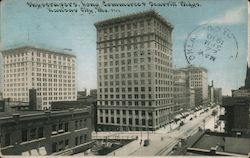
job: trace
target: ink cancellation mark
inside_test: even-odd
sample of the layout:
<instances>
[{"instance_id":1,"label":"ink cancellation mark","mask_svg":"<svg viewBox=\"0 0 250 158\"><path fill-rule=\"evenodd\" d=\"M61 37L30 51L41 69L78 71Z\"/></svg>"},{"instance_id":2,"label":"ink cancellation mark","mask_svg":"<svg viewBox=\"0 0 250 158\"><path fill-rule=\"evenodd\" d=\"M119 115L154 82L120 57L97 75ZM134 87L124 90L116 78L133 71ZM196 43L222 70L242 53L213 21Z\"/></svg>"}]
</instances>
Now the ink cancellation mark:
<instances>
[{"instance_id":1,"label":"ink cancellation mark","mask_svg":"<svg viewBox=\"0 0 250 158\"><path fill-rule=\"evenodd\" d=\"M198 60L201 62L207 61L211 63L216 61L216 59L225 58L225 59L230 58L230 59L235 58L237 58L238 52L238 43L234 35L228 28L220 26L215 26L207 24L205 24L196 28L190 33L185 41L184 46L184 51L186 59L189 64L192 64Z\"/></svg>"}]
</instances>

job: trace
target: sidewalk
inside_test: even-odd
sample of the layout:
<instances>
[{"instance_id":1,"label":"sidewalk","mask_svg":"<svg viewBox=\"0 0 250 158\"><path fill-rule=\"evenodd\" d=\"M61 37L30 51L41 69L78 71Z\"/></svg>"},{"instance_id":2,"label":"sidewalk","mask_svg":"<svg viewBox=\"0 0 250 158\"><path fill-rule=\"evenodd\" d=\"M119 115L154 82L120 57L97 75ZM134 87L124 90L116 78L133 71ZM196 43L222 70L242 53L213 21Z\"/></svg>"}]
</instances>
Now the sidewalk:
<instances>
[{"instance_id":1,"label":"sidewalk","mask_svg":"<svg viewBox=\"0 0 250 158\"><path fill-rule=\"evenodd\" d=\"M186 124L190 121L189 119L194 116L188 116L185 120L182 119L185 123L183 127L182 126L180 131L176 130L176 128L179 127L180 120L178 123L172 123L171 126L172 131L171 129L170 131L170 125L165 126L154 132L149 132L150 145L145 147L146 146L143 146L145 138L146 140L147 138L147 131L139 132L141 131L121 132L101 132L97 134L100 135L106 135L106 136L110 135L131 136L138 136L138 139L108 154L108 156L143 156L147 155L148 156L161 155L160 152L167 153L163 150L170 151L174 147L176 143L178 143L179 139L185 135L185 132L192 131L193 128L189 129L190 126L199 128L198 127L197 123L202 124L201 119L198 114L197 118L192 118L195 119L191 121L190 124ZM203 117L211 115L211 110L210 112L201 116ZM140 144L141 139L144 140ZM142 132L142 136L141 138L141 134ZM210 119L209 122L211 121Z\"/></svg>"}]
</instances>

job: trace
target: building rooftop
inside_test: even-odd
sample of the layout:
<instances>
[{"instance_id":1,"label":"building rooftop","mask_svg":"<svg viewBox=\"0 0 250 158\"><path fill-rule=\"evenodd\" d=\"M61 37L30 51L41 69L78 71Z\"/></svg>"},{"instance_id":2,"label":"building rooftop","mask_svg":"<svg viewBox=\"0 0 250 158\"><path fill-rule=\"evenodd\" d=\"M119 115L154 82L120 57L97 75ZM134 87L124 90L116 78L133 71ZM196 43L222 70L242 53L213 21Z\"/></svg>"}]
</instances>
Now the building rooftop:
<instances>
[{"instance_id":1,"label":"building rooftop","mask_svg":"<svg viewBox=\"0 0 250 158\"><path fill-rule=\"evenodd\" d=\"M195 138L196 140L191 146L191 148L188 148L188 151L192 151L194 153L198 153L198 155L208 155L211 150L215 150L216 151L216 155L227 156L233 155L234 156L238 155L236 156L242 155L240 156L247 155L249 151L249 144L250 138L242 137L233 137L228 135L224 133L208 132L202 133L199 137Z\"/></svg>"},{"instance_id":2,"label":"building rooftop","mask_svg":"<svg viewBox=\"0 0 250 158\"><path fill-rule=\"evenodd\" d=\"M190 65L184 68L180 68L180 70L201 70L206 72L209 71L205 68L203 67L199 67L192 65Z\"/></svg>"},{"instance_id":3,"label":"building rooftop","mask_svg":"<svg viewBox=\"0 0 250 158\"><path fill-rule=\"evenodd\" d=\"M210 148L215 146L218 145L219 145L217 151L218 151L222 152L223 150L221 146L220 145L220 144L224 144L224 142L223 137L219 136L213 136L206 134L198 141L198 142L194 144L193 148L198 148L210 150Z\"/></svg>"},{"instance_id":4,"label":"building rooftop","mask_svg":"<svg viewBox=\"0 0 250 158\"><path fill-rule=\"evenodd\" d=\"M7 112L1 112L0 115L0 123L4 121L10 121L15 118L25 119L32 118L38 118L47 117L47 115L52 116L60 116L71 115L73 113L77 114L78 113L83 113L83 112L87 114L90 111L86 108L84 108L74 109L72 108L67 110L53 111L41 111L43 110L31 111L29 110L25 111Z\"/></svg>"},{"instance_id":5,"label":"building rooftop","mask_svg":"<svg viewBox=\"0 0 250 158\"><path fill-rule=\"evenodd\" d=\"M248 97L224 97L222 100L222 105L223 107L228 106L250 106L250 98Z\"/></svg>"},{"instance_id":6,"label":"building rooftop","mask_svg":"<svg viewBox=\"0 0 250 158\"><path fill-rule=\"evenodd\" d=\"M105 26L112 24L124 22L132 20L139 19L141 17L154 17L161 21L161 22L165 24L169 27L170 27L172 31L173 27L174 29L173 25L155 11L153 10L148 10L150 11L141 12L127 15L123 16L121 16L113 18L110 19L97 22L95 24L96 27Z\"/></svg>"},{"instance_id":7,"label":"building rooftop","mask_svg":"<svg viewBox=\"0 0 250 158\"><path fill-rule=\"evenodd\" d=\"M72 57L76 57L76 56L72 54L74 53L68 50L70 49L60 49L52 48L48 48L48 46L36 45L13 45L15 46L11 46L2 50L1 52L4 56L5 53L16 53L15 50L26 49L35 49L48 52L56 54L69 56Z\"/></svg>"}]
</instances>

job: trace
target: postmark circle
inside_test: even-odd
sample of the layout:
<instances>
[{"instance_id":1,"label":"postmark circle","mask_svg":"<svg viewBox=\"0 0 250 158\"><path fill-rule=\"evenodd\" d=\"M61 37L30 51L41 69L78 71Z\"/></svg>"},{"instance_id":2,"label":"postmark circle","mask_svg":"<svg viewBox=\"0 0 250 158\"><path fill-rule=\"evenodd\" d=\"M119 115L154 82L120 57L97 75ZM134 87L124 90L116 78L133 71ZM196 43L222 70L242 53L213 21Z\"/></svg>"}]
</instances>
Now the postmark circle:
<instances>
[{"instance_id":1,"label":"postmark circle","mask_svg":"<svg viewBox=\"0 0 250 158\"><path fill-rule=\"evenodd\" d=\"M206 62L211 63L218 61L222 59L233 59L237 58L238 54L238 43L235 36L234 35L228 28L221 26L205 24L200 26L199 26L189 33L187 39L185 40L184 47L184 51L186 59L189 64L194 64L198 62L202 62L202 63Z\"/></svg>"}]
</instances>

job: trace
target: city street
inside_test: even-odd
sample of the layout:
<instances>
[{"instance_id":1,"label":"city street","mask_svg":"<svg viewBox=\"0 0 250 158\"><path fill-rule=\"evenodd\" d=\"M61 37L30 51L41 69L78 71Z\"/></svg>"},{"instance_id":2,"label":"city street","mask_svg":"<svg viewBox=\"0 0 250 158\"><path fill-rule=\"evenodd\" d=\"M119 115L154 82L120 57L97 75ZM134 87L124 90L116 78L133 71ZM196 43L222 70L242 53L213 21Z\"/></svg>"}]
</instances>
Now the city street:
<instances>
[{"instance_id":1,"label":"city street","mask_svg":"<svg viewBox=\"0 0 250 158\"><path fill-rule=\"evenodd\" d=\"M118 138L121 137L137 136L138 139L110 153L109 155L118 156L154 156L167 155L171 152L173 147L182 139L186 139L187 137L191 136L197 132L199 127L207 129L214 130L214 117L210 114L212 114L212 110L217 108L213 108L208 111L201 114L201 110L187 117L185 120L183 118L184 125L178 129L179 121L178 124L174 123L171 124L171 129L169 125L158 130L153 132L152 131L148 132L147 131L139 132L135 131L125 132L103 132L93 133L93 136L105 137L106 136L114 136ZM149 146L143 146L143 140L147 139L148 136L150 140ZM196 119L193 115L197 115ZM191 116L194 119L190 120ZM204 121L202 121L205 120L205 124Z\"/></svg>"}]
</instances>

